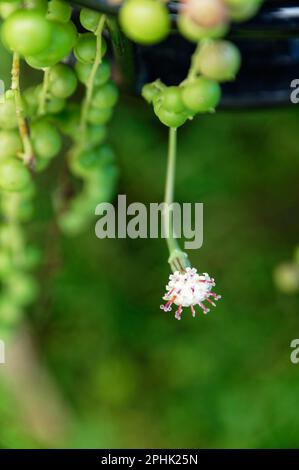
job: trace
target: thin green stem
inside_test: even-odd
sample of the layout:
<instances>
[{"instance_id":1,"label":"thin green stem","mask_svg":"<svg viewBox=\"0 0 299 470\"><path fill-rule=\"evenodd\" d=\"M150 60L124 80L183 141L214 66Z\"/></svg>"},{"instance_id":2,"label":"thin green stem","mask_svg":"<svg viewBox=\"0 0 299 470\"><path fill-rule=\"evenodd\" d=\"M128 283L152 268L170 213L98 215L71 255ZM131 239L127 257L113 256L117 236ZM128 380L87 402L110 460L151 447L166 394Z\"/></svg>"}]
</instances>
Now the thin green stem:
<instances>
[{"instance_id":1,"label":"thin green stem","mask_svg":"<svg viewBox=\"0 0 299 470\"><path fill-rule=\"evenodd\" d=\"M93 93L95 77L99 66L101 65L102 59L102 35L104 26L106 19L105 15L101 15L98 26L95 32L96 40L96 55L86 86L86 94L82 106L80 122L81 133L80 137L84 143L87 125L87 117L88 113L91 103Z\"/></svg>"},{"instance_id":2,"label":"thin green stem","mask_svg":"<svg viewBox=\"0 0 299 470\"><path fill-rule=\"evenodd\" d=\"M197 70L197 59L200 52L200 50L202 46L202 41L198 42L198 43L194 52L191 59L191 63L188 74L186 80L184 80L184 82L191 81L195 79L198 73Z\"/></svg>"},{"instance_id":3,"label":"thin green stem","mask_svg":"<svg viewBox=\"0 0 299 470\"><path fill-rule=\"evenodd\" d=\"M21 96L19 79L20 75L20 59L18 53L14 53L13 57L11 75L12 79L11 84L11 90L13 91L15 103L17 119L20 137L22 141L23 149L21 156L24 162L28 167L33 168L35 163L35 159L30 137L28 125L26 120Z\"/></svg>"},{"instance_id":4,"label":"thin green stem","mask_svg":"<svg viewBox=\"0 0 299 470\"><path fill-rule=\"evenodd\" d=\"M167 167L166 179L165 192L165 203L170 204L173 202L174 194L175 172L176 170L176 162L177 140L177 128L169 128L168 154Z\"/></svg>"},{"instance_id":5,"label":"thin green stem","mask_svg":"<svg viewBox=\"0 0 299 470\"><path fill-rule=\"evenodd\" d=\"M177 128L169 128L168 156L164 200L165 206L163 216L164 234L170 255L168 260L172 270L175 271L184 271L190 264L187 255L181 250L174 233L173 214L173 210L172 206L174 198L174 189L176 165L177 143Z\"/></svg>"},{"instance_id":6,"label":"thin green stem","mask_svg":"<svg viewBox=\"0 0 299 470\"><path fill-rule=\"evenodd\" d=\"M38 115L43 115L46 113L46 109L47 97L49 88L50 68L48 67L44 69L44 74L42 88L39 98Z\"/></svg>"},{"instance_id":7,"label":"thin green stem","mask_svg":"<svg viewBox=\"0 0 299 470\"><path fill-rule=\"evenodd\" d=\"M172 216L171 205L173 203L174 193L175 170L176 168L176 146L177 128L169 128L168 156L166 177L165 192L164 202L165 202L164 224L164 228L166 240L170 255L173 250L178 248L178 244L174 237L173 230Z\"/></svg>"}]
</instances>

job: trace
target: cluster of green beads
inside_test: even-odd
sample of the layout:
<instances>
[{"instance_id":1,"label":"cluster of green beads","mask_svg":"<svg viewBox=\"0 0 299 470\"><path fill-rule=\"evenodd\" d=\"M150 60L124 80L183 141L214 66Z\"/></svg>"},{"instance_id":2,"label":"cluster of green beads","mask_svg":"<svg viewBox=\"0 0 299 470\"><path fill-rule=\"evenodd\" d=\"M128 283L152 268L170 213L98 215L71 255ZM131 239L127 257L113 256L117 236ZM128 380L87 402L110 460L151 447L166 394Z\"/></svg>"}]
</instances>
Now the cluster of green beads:
<instances>
[{"instance_id":1,"label":"cluster of green beads","mask_svg":"<svg viewBox=\"0 0 299 470\"><path fill-rule=\"evenodd\" d=\"M117 176L117 169L114 152L106 142L107 134L106 125L111 118L118 96L118 90L110 79L111 71L108 61L102 60L107 48L105 40L102 36L106 17L87 9L81 9L80 20L86 32L79 34L71 19L72 8L65 0L12 0L8 2L0 1L0 15L2 19L1 38L4 45L12 54L12 84L0 105L0 206L1 210L0 233L0 331L12 329L22 317L23 310L35 300L38 292L37 285L30 271L39 264L40 253L35 247L28 245L26 224L33 216L36 173L45 170L55 157L67 151L69 173L82 181L82 191L70 201L60 197L54 199L60 226L69 235L85 229L92 219L94 209L99 202L109 200L113 193ZM26 63L33 68L42 71L43 82L22 91L22 75L20 69ZM75 67L68 65L67 59L73 57L77 60ZM101 42L100 60L94 67L99 55L98 46ZM74 178L69 178L74 187Z\"/></svg>"},{"instance_id":2,"label":"cluster of green beads","mask_svg":"<svg viewBox=\"0 0 299 470\"><path fill-rule=\"evenodd\" d=\"M262 3L262 0L185 0L178 16L177 25L180 33L190 41L198 44L193 55L189 72L185 80L177 86L167 86L158 80L143 87L142 94L146 101L152 104L155 114L164 125L173 128L179 127L197 114L214 112L221 99L221 89L219 84L229 81L234 80L241 66L241 56L239 50L232 42L222 39L228 31L230 21L241 21L246 20L255 14ZM151 2L156 5L158 0L146 0L148 9ZM129 0L131 5L138 0ZM126 22L122 25L126 31Z\"/></svg>"},{"instance_id":3,"label":"cluster of green beads","mask_svg":"<svg viewBox=\"0 0 299 470\"><path fill-rule=\"evenodd\" d=\"M67 234L75 234L81 231L93 219L93 214L90 209L100 203L111 199L115 189L118 173L115 154L110 145L105 142L107 137L107 124L113 115L113 111L118 99L118 90L115 84L110 80L111 70L108 61L103 60L107 47L100 28L104 18L101 14L83 8L80 13L80 21L83 27L91 32L81 34L74 49L74 54L76 59L75 70L79 80L86 87L86 98L82 108L77 110L77 117L73 119L74 126L68 130L75 137L74 144L69 153L68 163L70 171L82 180L83 185L82 190L71 202L68 212L63 214L60 218L60 225ZM100 52L97 58L99 48Z\"/></svg>"}]
</instances>

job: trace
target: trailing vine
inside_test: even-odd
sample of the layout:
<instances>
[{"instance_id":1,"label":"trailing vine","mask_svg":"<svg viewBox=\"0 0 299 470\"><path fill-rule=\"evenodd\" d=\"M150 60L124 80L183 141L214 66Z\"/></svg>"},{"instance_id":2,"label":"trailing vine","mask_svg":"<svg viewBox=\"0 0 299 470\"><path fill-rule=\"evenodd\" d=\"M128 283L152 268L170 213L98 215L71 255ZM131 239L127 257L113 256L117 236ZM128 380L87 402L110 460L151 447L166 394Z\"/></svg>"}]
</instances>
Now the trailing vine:
<instances>
[{"instance_id":1,"label":"trailing vine","mask_svg":"<svg viewBox=\"0 0 299 470\"><path fill-rule=\"evenodd\" d=\"M67 147L66 153L70 184L74 186L75 197L69 198L61 191L55 201L59 226L67 234L78 234L92 222L95 205L113 198L118 175L115 153L107 142L107 124L111 118L118 98L118 90L111 78L111 67L105 56L107 48L107 15L84 8L80 10L80 22L84 32L79 33L71 18L73 9L65 0L13 0L9 2L0 1L0 14L3 21L1 35L3 44L12 53L11 86L6 92L4 102L0 104L0 188L1 192L0 263L1 294L0 299L0 327L11 332L22 318L26 307L36 299L39 290L31 271L38 265L40 255L38 249L28 245L26 224L32 219L36 173L45 170L58 155ZM197 44L186 79L178 85L168 86L158 79L143 87L142 96L151 104L158 119L169 128L169 146L165 197L166 209L164 215L165 229L170 229L168 239L169 261L173 274L167 287L165 311L170 310L173 303L177 305L176 318L180 319L183 307L189 306L194 316L196 304L207 314L208 309L203 303L206 299L212 306L219 297L211 291L215 281L206 274L197 274L186 255L179 247L173 233L170 205L173 201L177 144L177 129L198 114L214 111L220 101L221 93L219 83L234 79L241 64L240 53L234 44L221 38L228 32L230 21L246 20L256 13L262 0L183 0L176 24L181 34ZM159 0L126 0L120 8L119 21L123 32L133 41L146 45L157 43L167 37L171 28L171 18L165 1ZM24 62L43 73L42 84L22 90L22 74ZM80 186L80 191L76 193L75 186Z\"/></svg>"}]
</instances>

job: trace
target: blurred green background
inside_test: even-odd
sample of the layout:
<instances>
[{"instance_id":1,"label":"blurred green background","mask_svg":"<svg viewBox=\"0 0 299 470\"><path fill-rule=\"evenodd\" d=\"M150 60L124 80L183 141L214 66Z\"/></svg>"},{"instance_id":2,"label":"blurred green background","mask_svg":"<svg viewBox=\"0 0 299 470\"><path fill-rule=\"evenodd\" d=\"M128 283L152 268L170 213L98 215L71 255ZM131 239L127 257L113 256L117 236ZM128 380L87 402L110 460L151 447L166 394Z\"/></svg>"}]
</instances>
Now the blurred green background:
<instances>
[{"instance_id":1,"label":"blurred green background","mask_svg":"<svg viewBox=\"0 0 299 470\"><path fill-rule=\"evenodd\" d=\"M93 226L81 237L67 238L57 234L51 196L57 184L63 157L52 164L50 170L38 177L39 188L34 219L29 228L30 236L43 247L44 262L38 274L41 284L39 302L28 311L27 321L37 357L31 362L25 352L15 363L28 379L21 382L6 381L4 371L11 365L0 366L0 448L52 447L143 448L231 448L275 448L298 447L298 426L299 367L290 362L290 341L298 336L298 296L286 296L278 292L273 284L272 273L277 264L291 257L299 238L298 206L299 202L298 109L294 106L288 109L227 112L197 118L179 131L176 201L204 203L204 244L200 250L189 252L194 266L213 275L217 283L215 291L224 297L207 317L199 314L195 320L186 310L181 323L159 309L169 273L166 247L163 240L97 240ZM146 203L162 201L166 159L167 131L153 117L151 109L139 100L122 97L110 129L110 140L117 153L121 172L118 193L127 195L128 202L138 201ZM48 420L42 416L48 412L59 403L59 422L47 433ZM40 397L39 390L44 372L54 382L47 392L47 380ZM3 54L0 71L2 77L7 66Z\"/></svg>"}]
</instances>

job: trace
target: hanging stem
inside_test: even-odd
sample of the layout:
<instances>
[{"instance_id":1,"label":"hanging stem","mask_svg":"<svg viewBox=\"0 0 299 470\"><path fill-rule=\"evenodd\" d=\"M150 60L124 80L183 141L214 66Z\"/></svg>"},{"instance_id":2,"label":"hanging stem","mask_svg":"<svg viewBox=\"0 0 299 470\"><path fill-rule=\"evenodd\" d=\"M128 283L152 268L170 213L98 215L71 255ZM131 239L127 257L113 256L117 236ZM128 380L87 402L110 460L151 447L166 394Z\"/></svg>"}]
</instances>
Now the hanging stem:
<instances>
[{"instance_id":1,"label":"hanging stem","mask_svg":"<svg viewBox=\"0 0 299 470\"><path fill-rule=\"evenodd\" d=\"M44 73L43 82L41 93L39 98L38 115L44 115L46 111L46 107L47 97L49 86L50 68L48 67L44 69Z\"/></svg>"},{"instance_id":2,"label":"hanging stem","mask_svg":"<svg viewBox=\"0 0 299 470\"><path fill-rule=\"evenodd\" d=\"M175 238L174 239L171 205L173 203L174 193L175 170L176 168L176 146L177 128L169 128L168 156L167 165L166 179L165 190L165 194L164 201L166 205L165 207L164 222L164 229L166 240L170 255L173 250L178 248L178 244Z\"/></svg>"},{"instance_id":3,"label":"hanging stem","mask_svg":"<svg viewBox=\"0 0 299 470\"><path fill-rule=\"evenodd\" d=\"M86 132L87 122L87 116L90 106L92 98L94 86L94 82L97 71L102 61L102 34L104 26L106 19L105 14L100 18L98 26L95 32L96 38L96 55L86 86L86 93L84 101L83 101L81 114L80 125L82 136L79 137L84 141L85 136Z\"/></svg>"},{"instance_id":4,"label":"hanging stem","mask_svg":"<svg viewBox=\"0 0 299 470\"><path fill-rule=\"evenodd\" d=\"M202 39L197 45L195 50L192 56L191 61L191 62L188 74L184 82L191 81L195 79L197 75L197 68L196 64L197 62L197 58L199 54L203 41Z\"/></svg>"},{"instance_id":5,"label":"hanging stem","mask_svg":"<svg viewBox=\"0 0 299 470\"><path fill-rule=\"evenodd\" d=\"M184 271L190 264L187 255L181 250L174 233L172 205L174 197L174 188L176 164L177 142L177 128L169 128L168 156L165 189L165 198L164 196L165 207L163 215L164 228L164 232L170 256L168 260L173 271Z\"/></svg>"},{"instance_id":6,"label":"hanging stem","mask_svg":"<svg viewBox=\"0 0 299 470\"><path fill-rule=\"evenodd\" d=\"M20 137L22 141L23 149L22 158L24 162L28 167L33 168L35 163L35 159L31 142L30 137L28 125L25 118L21 95L19 82L20 70L20 59L18 53L14 53L13 58L11 74L12 79L11 84L11 89L14 94L15 105L16 109L16 113Z\"/></svg>"}]
</instances>

